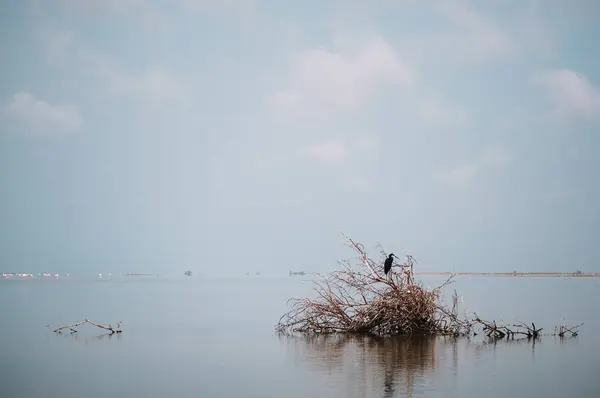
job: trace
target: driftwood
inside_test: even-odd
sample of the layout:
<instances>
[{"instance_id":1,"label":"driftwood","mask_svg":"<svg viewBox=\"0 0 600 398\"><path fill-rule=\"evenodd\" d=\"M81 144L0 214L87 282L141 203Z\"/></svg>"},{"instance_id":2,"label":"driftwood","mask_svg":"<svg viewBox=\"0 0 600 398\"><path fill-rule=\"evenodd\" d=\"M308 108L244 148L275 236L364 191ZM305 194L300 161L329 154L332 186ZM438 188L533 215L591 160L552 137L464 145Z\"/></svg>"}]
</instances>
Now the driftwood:
<instances>
[{"instance_id":1,"label":"driftwood","mask_svg":"<svg viewBox=\"0 0 600 398\"><path fill-rule=\"evenodd\" d=\"M62 333L62 330L66 329L70 329L71 334L79 332L74 328L84 324L88 323L99 328L109 331L111 335L117 333L122 333L121 326L122 321L118 321L116 328L114 328L110 325L103 325L92 321L87 319L79 322L71 325L61 326L53 331L57 333Z\"/></svg>"},{"instance_id":2,"label":"driftwood","mask_svg":"<svg viewBox=\"0 0 600 398\"><path fill-rule=\"evenodd\" d=\"M520 321L516 321L516 323L511 325L497 324L496 321L487 321L480 319L476 313L473 322L482 326L483 332L489 337L495 339L504 339L502 338L513 339L517 335L522 335L529 339L532 338L536 339L544 335L542 332L543 328L537 328L533 322L530 326L524 322ZM572 337L576 337L578 334L578 330L584 323L573 326L559 325L561 326L555 326L554 333L545 334L551 336L566 337L568 333Z\"/></svg>"},{"instance_id":3,"label":"driftwood","mask_svg":"<svg viewBox=\"0 0 600 398\"><path fill-rule=\"evenodd\" d=\"M499 325L494 321L491 322L482 320L475 314L474 322L475 322L483 326L483 331L487 336L492 338L501 339L505 337L510 338L514 338L515 335L523 335L529 338L538 338L541 334L542 328L536 328L535 324L531 322L531 327L527 324L523 322L518 322L517 324L509 325L508 326L503 324Z\"/></svg>"},{"instance_id":4,"label":"driftwood","mask_svg":"<svg viewBox=\"0 0 600 398\"><path fill-rule=\"evenodd\" d=\"M459 297L455 290L450 308L441 302L441 294L443 289L452 282L453 275L440 286L428 290L414 280L413 265L416 261L410 254L406 254L404 263L394 265L388 275L384 275L382 262L388 256L382 246L377 244L380 254L379 262L369 258L363 245L345 236L347 244L359 257L354 263L350 260L340 262L341 268L321 277L321 281L314 281L316 294L315 298L292 298L287 302L291 309L281 317L275 328L278 333L292 333L296 332L308 334L351 333L382 335L399 335L404 334L468 336L477 334L474 327L480 326L485 335L493 339L512 338L516 335L522 335L528 338L537 338L541 336L544 329L518 321L513 325L501 325L493 321L485 321L476 314L472 317L459 311ZM556 334L563 337L565 333L577 334L578 325L574 327L561 326Z\"/></svg>"},{"instance_id":5,"label":"driftwood","mask_svg":"<svg viewBox=\"0 0 600 398\"><path fill-rule=\"evenodd\" d=\"M574 326L568 327L565 325L555 326L555 330L553 334L553 335L561 337L565 337L567 333L570 333L572 337L574 337L578 335L578 329L584 324L582 323L579 324Z\"/></svg>"}]
</instances>

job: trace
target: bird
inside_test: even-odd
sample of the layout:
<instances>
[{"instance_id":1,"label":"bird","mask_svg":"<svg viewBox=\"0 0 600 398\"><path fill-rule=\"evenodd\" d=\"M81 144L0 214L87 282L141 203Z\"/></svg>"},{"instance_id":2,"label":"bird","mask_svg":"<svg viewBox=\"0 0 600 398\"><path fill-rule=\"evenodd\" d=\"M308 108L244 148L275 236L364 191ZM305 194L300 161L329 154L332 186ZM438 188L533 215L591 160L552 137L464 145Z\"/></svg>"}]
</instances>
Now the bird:
<instances>
[{"instance_id":1,"label":"bird","mask_svg":"<svg viewBox=\"0 0 600 398\"><path fill-rule=\"evenodd\" d=\"M387 275L391 269L392 268L393 258L396 256L392 253L391 252L386 260L385 259L384 266L384 273Z\"/></svg>"}]
</instances>

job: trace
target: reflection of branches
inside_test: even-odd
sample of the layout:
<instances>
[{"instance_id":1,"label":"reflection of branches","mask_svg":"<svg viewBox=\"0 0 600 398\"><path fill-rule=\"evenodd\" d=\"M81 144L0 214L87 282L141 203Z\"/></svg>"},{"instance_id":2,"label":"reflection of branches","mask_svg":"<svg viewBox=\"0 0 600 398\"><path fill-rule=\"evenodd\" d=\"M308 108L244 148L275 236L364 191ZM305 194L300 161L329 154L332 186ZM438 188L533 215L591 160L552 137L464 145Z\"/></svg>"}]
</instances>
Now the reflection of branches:
<instances>
[{"instance_id":1,"label":"reflection of branches","mask_svg":"<svg viewBox=\"0 0 600 398\"><path fill-rule=\"evenodd\" d=\"M498 344L519 345L531 345L531 349L532 359L535 359L535 353L537 338L526 337L528 336L522 337L514 338L514 335L512 338L500 339L492 337L487 338L475 345L475 348L477 351L483 348L491 348L494 352ZM552 334L552 336L555 336L555 342L559 342L561 345L577 338L577 335L569 336L570 337L556 335Z\"/></svg>"},{"instance_id":2,"label":"reflection of branches","mask_svg":"<svg viewBox=\"0 0 600 398\"><path fill-rule=\"evenodd\" d=\"M569 337L557 335L554 337L554 341L559 344L562 345L569 342L570 341L577 341L577 334L570 336Z\"/></svg>"},{"instance_id":3,"label":"reflection of branches","mask_svg":"<svg viewBox=\"0 0 600 398\"><path fill-rule=\"evenodd\" d=\"M309 359L307 363L310 367L317 365L319 370L324 363L328 370L350 377L349 383L361 383L371 379L383 387L384 397L392 397L399 386L404 386L406 394L411 394L416 379L425 376L428 372L432 372L436 365L436 357L435 353L436 339L431 337L423 338L398 337L382 338L371 335L362 335L334 334L326 335L279 336L282 341L299 349L302 357ZM353 387L353 391L360 391L368 386L360 384Z\"/></svg>"},{"instance_id":4,"label":"reflection of branches","mask_svg":"<svg viewBox=\"0 0 600 398\"><path fill-rule=\"evenodd\" d=\"M450 336L432 337L403 337L399 336L379 337L372 335L350 334L337 334L307 335L279 335L280 341L293 350L294 359L299 361L310 370L334 380L336 386L344 385L344 395L349 397L372 396L394 397L399 396L421 396L423 391L419 390L426 380L432 378L440 360L451 367L451 372L457 375L459 360L469 360L469 353L475 352L476 357L494 355L496 346L505 345L512 346L519 345L526 350L530 349L534 361L536 346L539 350L539 340L525 337L517 337L513 339L497 339L485 337L467 338ZM576 339L563 337L559 341L564 342Z\"/></svg>"},{"instance_id":5,"label":"reflection of branches","mask_svg":"<svg viewBox=\"0 0 600 398\"><path fill-rule=\"evenodd\" d=\"M495 347L499 344L507 344L511 345L526 344L532 344L534 347L536 343L536 339L533 339L525 337L518 337L520 338L505 339L487 338L476 344L476 347Z\"/></svg>"},{"instance_id":6,"label":"reflection of branches","mask_svg":"<svg viewBox=\"0 0 600 398\"><path fill-rule=\"evenodd\" d=\"M62 333L57 333L57 335L63 336L66 338L70 338L76 341L82 342L86 345L92 342L104 340L105 338L111 341L115 335L118 341L121 339L121 334L113 333L104 333L99 335L91 336L85 336L75 333L64 334Z\"/></svg>"}]
</instances>

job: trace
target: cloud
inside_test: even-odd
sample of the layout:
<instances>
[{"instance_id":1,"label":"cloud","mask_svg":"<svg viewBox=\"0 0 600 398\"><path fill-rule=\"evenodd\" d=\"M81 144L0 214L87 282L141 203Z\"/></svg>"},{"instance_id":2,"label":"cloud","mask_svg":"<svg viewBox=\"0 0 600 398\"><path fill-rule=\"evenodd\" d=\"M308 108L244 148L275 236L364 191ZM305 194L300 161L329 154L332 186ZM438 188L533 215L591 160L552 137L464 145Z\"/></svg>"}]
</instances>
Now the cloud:
<instances>
[{"instance_id":1,"label":"cloud","mask_svg":"<svg viewBox=\"0 0 600 398\"><path fill-rule=\"evenodd\" d=\"M553 116L561 120L576 119L583 119L588 120L600 118L600 90L592 85L586 76L569 69L558 69L539 74L534 77L534 81L544 87L548 95L553 108Z\"/></svg>"},{"instance_id":2,"label":"cloud","mask_svg":"<svg viewBox=\"0 0 600 398\"><path fill-rule=\"evenodd\" d=\"M68 10L80 12L86 16L100 17L109 19L110 23L117 27L130 25L134 21L141 21L144 29L147 33L163 34L165 30L171 23L170 16L174 8L172 2L163 3L150 0L61 0L63 7ZM56 2L42 2L39 4L48 3L44 6L56 7Z\"/></svg>"},{"instance_id":3,"label":"cloud","mask_svg":"<svg viewBox=\"0 0 600 398\"><path fill-rule=\"evenodd\" d=\"M73 105L52 105L47 102L35 98L32 94L24 92L14 94L11 102L2 107L1 119L4 121L15 123L17 128L24 133L41 134L57 134L72 133L80 130L83 125L83 118L77 106Z\"/></svg>"},{"instance_id":4,"label":"cloud","mask_svg":"<svg viewBox=\"0 0 600 398\"><path fill-rule=\"evenodd\" d=\"M364 135L362 136L347 137L338 136L334 138L325 140L308 145L300 149L297 153L299 156L313 163L318 166L333 169L335 179L344 186L353 191L368 191L372 189L372 184L365 174L365 169L368 169L368 163L373 162L373 159L379 147L379 143L375 135Z\"/></svg>"},{"instance_id":5,"label":"cloud","mask_svg":"<svg viewBox=\"0 0 600 398\"><path fill-rule=\"evenodd\" d=\"M449 66L470 66L501 61L518 61L524 58L530 59L539 57L544 60L558 55L558 44L557 37L559 29L556 25L556 20L548 20L547 13L549 8L544 0L540 9L530 6L526 3L512 0L494 1L448 0L429 0L423 1L405 0L386 7L394 12L401 12L422 14L425 7L431 23L419 26L419 33L410 33L410 27L407 33L398 38L399 46L407 50L405 54L409 55L414 54L420 65L425 66L429 63L445 68ZM578 7L564 7L563 0L554 2L569 12Z\"/></svg>"},{"instance_id":6,"label":"cloud","mask_svg":"<svg viewBox=\"0 0 600 398\"><path fill-rule=\"evenodd\" d=\"M154 106L160 105L166 102L181 98L183 94L183 89L173 77L163 70L158 67L153 69L149 69L137 75L126 75L116 73L106 79L109 89L116 94L123 94L135 97Z\"/></svg>"},{"instance_id":7,"label":"cloud","mask_svg":"<svg viewBox=\"0 0 600 398\"><path fill-rule=\"evenodd\" d=\"M468 111L462 107L447 100L435 97L431 97L421 101L418 106L417 113L423 123L427 126L448 128L449 127L466 127L471 121L471 117Z\"/></svg>"},{"instance_id":8,"label":"cloud","mask_svg":"<svg viewBox=\"0 0 600 398\"><path fill-rule=\"evenodd\" d=\"M91 76L100 84L103 91L109 95L129 97L147 106L155 107L184 98L187 94L185 89L172 75L162 68L157 66L149 67L136 73L124 71L119 65L108 57L104 56L93 50L77 44L71 32L60 32L44 36L43 41L48 59L62 66L73 65L87 77Z\"/></svg>"},{"instance_id":9,"label":"cloud","mask_svg":"<svg viewBox=\"0 0 600 398\"><path fill-rule=\"evenodd\" d=\"M335 138L333 139L310 145L303 148L299 151L300 155L310 158L321 164L340 167L346 165L350 156L350 150L347 143L341 138Z\"/></svg>"},{"instance_id":10,"label":"cloud","mask_svg":"<svg viewBox=\"0 0 600 398\"><path fill-rule=\"evenodd\" d=\"M235 24L236 28L248 29L250 34L254 34L260 29L259 26L264 26L267 22L266 17L257 0L182 0L183 7L188 11L202 14L214 18L222 18L228 25Z\"/></svg>"},{"instance_id":11,"label":"cloud","mask_svg":"<svg viewBox=\"0 0 600 398\"><path fill-rule=\"evenodd\" d=\"M229 10L250 9L255 6L255 0L183 0L184 5L190 9L198 11L200 10L204 11L209 10L222 9Z\"/></svg>"},{"instance_id":12,"label":"cloud","mask_svg":"<svg viewBox=\"0 0 600 398\"><path fill-rule=\"evenodd\" d=\"M513 42L509 35L481 13L477 12L474 8L468 6L466 1L462 0L457 0L453 1L444 1L438 3L438 10L448 17L452 23L462 30L454 34L447 34L440 38L443 45L448 48L454 51L468 51L472 56L483 57L504 57L513 54L515 49Z\"/></svg>"},{"instance_id":13,"label":"cloud","mask_svg":"<svg viewBox=\"0 0 600 398\"><path fill-rule=\"evenodd\" d=\"M465 0L446 0L428 2L428 9L434 13L429 18L443 17L435 26L435 31L414 35L408 35L399 39L403 46L411 54L416 57L419 63L425 65L429 63L446 67L450 64L468 64L490 62L513 57L519 51L519 45L511 36L508 30L501 27L494 21L478 10ZM414 5L418 3L407 2ZM418 5L422 6L422 2Z\"/></svg>"},{"instance_id":14,"label":"cloud","mask_svg":"<svg viewBox=\"0 0 600 398\"><path fill-rule=\"evenodd\" d=\"M465 187L472 183L476 177L490 169L502 167L509 165L512 161L512 156L506 151L499 147L485 149L480 155L472 161L464 165L439 173L436 177L437 180L453 187Z\"/></svg>"},{"instance_id":15,"label":"cloud","mask_svg":"<svg viewBox=\"0 0 600 398\"><path fill-rule=\"evenodd\" d=\"M175 78L166 71L159 67L150 67L136 74L124 72L119 66L110 59L88 49L80 49L78 55L90 72L101 82L107 93L114 95L123 95L128 96L144 104L152 106L157 106L182 98L185 94L183 87L177 82Z\"/></svg>"},{"instance_id":16,"label":"cloud","mask_svg":"<svg viewBox=\"0 0 600 398\"><path fill-rule=\"evenodd\" d=\"M357 110L377 92L391 86L406 86L412 84L414 79L412 70L396 53L391 45L379 35L355 46L342 46L336 50L321 48L299 51L293 54L290 61L289 80L286 88L276 93L269 101L277 121L293 121L304 118L312 118L323 119L335 112Z\"/></svg>"},{"instance_id":17,"label":"cloud","mask_svg":"<svg viewBox=\"0 0 600 398\"><path fill-rule=\"evenodd\" d=\"M94 11L101 10L103 11L120 12L133 8L138 8L148 4L148 0L64 0L65 4L69 6L82 8Z\"/></svg>"},{"instance_id":18,"label":"cloud","mask_svg":"<svg viewBox=\"0 0 600 398\"><path fill-rule=\"evenodd\" d=\"M316 161L322 165L339 167L348 165L350 161L360 160L359 158L373 154L378 148L378 143L375 136L371 135L365 135L352 138L340 136L330 139L308 145L297 151L299 155Z\"/></svg>"}]
</instances>

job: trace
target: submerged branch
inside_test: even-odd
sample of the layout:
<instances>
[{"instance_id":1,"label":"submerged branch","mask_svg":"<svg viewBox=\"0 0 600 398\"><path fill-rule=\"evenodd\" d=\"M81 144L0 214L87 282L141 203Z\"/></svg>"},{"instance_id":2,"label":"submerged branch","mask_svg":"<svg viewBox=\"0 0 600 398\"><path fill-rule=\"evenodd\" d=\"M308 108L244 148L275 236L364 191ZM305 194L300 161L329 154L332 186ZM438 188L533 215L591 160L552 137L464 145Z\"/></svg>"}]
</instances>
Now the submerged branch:
<instances>
[{"instance_id":1,"label":"submerged branch","mask_svg":"<svg viewBox=\"0 0 600 398\"><path fill-rule=\"evenodd\" d=\"M113 328L110 324L106 326L92 321L87 319L84 320L77 323L59 327L53 331L57 333L62 333L62 330L67 329L71 329L71 334L79 332L75 329L74 328L87 323L110 332L110 334L118 333L122 333L121 326L122 321L118 321L116 328Z\"/></svg>"}]
</instances>

